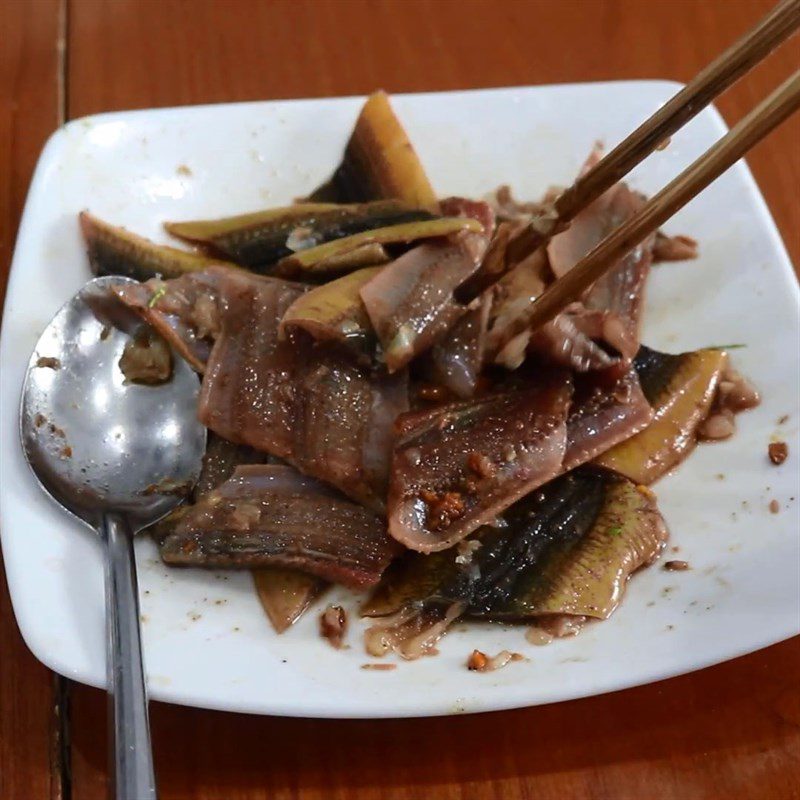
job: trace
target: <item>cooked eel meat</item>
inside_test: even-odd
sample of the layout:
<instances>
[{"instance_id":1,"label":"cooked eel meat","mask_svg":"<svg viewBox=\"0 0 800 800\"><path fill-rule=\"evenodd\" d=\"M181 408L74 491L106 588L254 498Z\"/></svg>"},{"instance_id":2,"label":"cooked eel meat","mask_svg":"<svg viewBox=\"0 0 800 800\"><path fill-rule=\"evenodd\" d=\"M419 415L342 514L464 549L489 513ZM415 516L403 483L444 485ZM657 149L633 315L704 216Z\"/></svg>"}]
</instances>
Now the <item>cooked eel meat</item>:
<instances>
[{"instance_id":1,"label":"cooked eel meat","mask_svg":"<svg viewBox=\"0 0 800 800\"><path fill-rule=\"evenodd\" d=\"M601 350L590 348L592 338L580 326L568 325L569 320L553 320L540 330L530 331L527 324L532 302L542 293L552 274L557 278L563 276L608 235L642 207L645 199L623 183L618 183L578 214L565 230L553 236L545 246L534 249L504 275L494 288L497 295L487 346L498 362L515 369L521 362L529 342L534 351L544 351L551 360L580 369L603 368ZM635 353L638 345L645 284L652 261L655 236L651 236L608 270L578 302L588 311L602 313L608 321L610 340L600 339L600 346L611 345L610 355L628 359ZM601 151L595 150L587 161L584 171L599 160ZM620 339L624 344L625 353L618 350ZM570 339L581 339L579 344L570 345ZM571 334L564 338L567 327ZM513 253L513 242L508 249Z\"/></svg>"},{"instance_id":2,"label":"cooked eel meat","mask_svg":"<svg viewBox=\"0 0 800 800\"><path fill-rule=\"evenodd\" d=\"M495 362L509 369L517 369L530 355L544 362L568 367L579 372L601 370L623 363L629 363L635 354L638 346L637 338L614 312L603 310L590 310L581 302L574 302L552 320L535 330L527 329L509 338L510 332L551 281L552 275L545 250L538 249L514 266L492 287L493 301L485 347Z\"/></svg>"},{"instance_id":3,"label":"cooked eel meat","mask_svg":"<svg viewBox=\"0 0 800 800\"><path fill-rule=\"evenodd\" d=\"M226 439L248 445L288 461L304 472L328 482L352 497L378 510L384 506L391 445L389 437L394 418L407 408L406 376L403 371L391 377L359 365L334 346L310 341L297 341L279 336L279 322L288 308L301 296L303 290L283 281L259 278L240 273L228 273L220 287L225 305L220 332L209 358L201 391L198 415L203 423Z\"/></svg>"},{"instance_id":4,"label":"cooked eel meat","mask_svg":"<svg viewBox=\"0 0 800 800\"><path fill-rule=\"evenodd\" d=\"M284 277L302 277L308 279L322 279L363 266L375 265L390 260L384 248L455 235L461 232L481 233L483 229L478 221L468 217L448 216L434 219L399 224L363 232L298 251L280 260L274 270L275 274Z\"/></svg>"},{"instance_id":5,"label":"cooked eel meat","mask_svg":"<svg viewBox=\"0 0 800 800\"><path fill-rule=\"evenodd\" d=\"M219 281L230 272L227 267L212 267L206 270L195 272L166 281L156 277L140 284L127 284L111 287L111 291L125 304L140 315L148 323L198 372L204 372L214 339L221 329L220 310Z\"/></svg>"},{"instance_id":6,"label":"cooked eel meat","mask_svg":"<svg viewBox=\"0 0 800 800\"><path fill-rule=\"evenodd\" d=\"M424 360L423 370L430 381L435 385L440 386L461 399L466 399L475 395L485 358L485 340L492 297L490 293L485 293L453 326L441 340L431 348Z\"/></svg>"},{"instance_id":7,"label":"cooked eel meat","mask_svg":"<svg viewBox=\"0 0 800 800\"><path fill-rule=\"evenodd\" d=\"M415 208L395 200L382 200L370 203L356 204L303 203L220 219L165 223L165 227L172 235L203 248L210 253L249 267L269 265L300 250L373 229L434 218L429 211Z\"/></svg>"},{"instance_id":8,"label":"cooked eel meat","mask_svg":"<svg viewBox=\"0 0 800 800\"><path fill-rule=\"evenodd\" d=\"M252 570L255 586L259 600L273 627L279 634L284 632L296 622L308 608L327 588L328 583L320 578L297 570L271 566Z\"/></svg>"},{"instance_id":9,"label":"cooked eel meat","mask_svg":"<svg viewBox=\"0 0 800 800\"><path fill-rule=\"evenodd\" d=\"M302 290L281 280L259 279L249 275L230 273L219 283L219 290L224 309L220 316L220 329L207 362L198 409L199 418L209 428L230 441L250 445L283 459L291 456L294 415L294 394L293 375L297 360L295 349L290 341L278 339L278 323L286 309L302 294Z\"/></svg>"},{"instance_id":10,"label":"cooked eel meat","mask_svg":"<svg viewBox=\"0 0 800 800\"><path fill-rule=\"evenodd\" d=\"M617 378L611 369L606 374L598 373L576 376L574 394L567 422L567 442L562 469L566 472L588 462L645 429L653 419L653 413L635 370L630 368Z\"/></svg>"},{"instance_id":11,"label":"cooked eel meat","mask_svg":"<svg viewBox=\"0 0 800 800\"><path fill-rule=\"evenodd\" d=\"M639 211L645 203L645 198L620 181L578 214L566 230L554 236L546 246L551 269L557 278L569 271L610 233ZM587 309L613 313L625 323L631 336L638 337L640 327L645 283L649 272L655 238L654 234L637 246L599 279L583 298ZM584 171L598 161L602 153L595 151L587 162Z\"/></svg>"},{"instance_id":12,"label":"cooked eel meat","mask_svg":"<svg viewBox=\"0 0 800 800\"><path fill-rule=\"evenodd\" d=\"M469 308L456 300L454 293L479 267L487 249L494 223L493 215L487 204L452 198L442 203L443 210L477 224L478 231L464 231L439 241L422 244L399 257L362 286L360 293L373 327L382 345L384 359L390 373L400 369L443 337Z\"/></svg>"},{"instance_id":13,"label":"cooked eel meat","mask_svg":"<svg viewBox=\"0 0 800 800\"><path fill-rule=\"evenodd\" d=\"M586 465L522 497L502 515L502 524L483 526L457 548L428 555L408 553L392 564L361 610L364 616L386 618L367 634L369 651L378 656L380 644L409 656L403 648L411 633L418 638L424 630L443 634L442 621L458 615L512 621L539 619L553 624L556 618L608 618L621 601L629 575L655 559L667 540L667 530L651 493L640 491L632 481L609 470Z\"/></svg>"},{"instance_id":14,"label":"cooked eel meat","mask_svg":"<svg viewBox=\"0 0 800 800\"><path fill-rule=\"evenodd\" d=\"M601 311L590 311L578 302L572 304L554 318L535 330L527 330L511 339L495 357L495 362L511 369L517 369L529 354L542 362L568 367L579 373L603 370L628 364L637 352L638 343L615 313Z\"/></svg>"},{"instance_id":15,"label":"cooked eel meat","mask_svg":"<svg viewBox=\"0 0 800 800\"><path fill-rule=\"evenodd\" d=\"M339 166L330 180L314 192L311 199L320 201L357 202L382 199L398 199L413 206L436 211L438 207L436 196L413 146L392 108L386 93L379 91L370 95L361 110Z\"/></svg>"},{"instance_id":16,"label":"cooked eel meat","mask_svg":"<svg viewBox=\"0 0 800 800\"><path fill-rule=\"evenodd\" d=\"M271 457L265 453L254 449L246 445L237 444L229 441L209 430L207 437L207 441L200 474L192 494L194 501L216 488L226 480L231 477L238 466L248 464L264 464L270 462Z\"/></svg>"},{"instance_id":17,"label":"cooked eel meat","mask_svg":"<svg viewBox=\"0 0 800 800\"><path fill-rule=\"evenodd\" d=\"M352 497L377 510L384 508L391 450L391 430L396 416L408 408L406 371L402 370L391 376L360 361L335 342L316 342L308 336L280 336L279 325L286 312L304 293L307 287L274 278L256 276L241 270L216 268L173 281L124 287L115 292L156 327L169 334L169 341L204 375L198 410L199 419L210 429L231 442L248 445L294 464L299 470L331 483ZM213 331L197 327L198 307L213 324Z\"/></svg>"},{"instance_id":18,"label":"cooked eel meat","mask_svg":"<svg viewBox=\"0 0 800 800\"><path fill-rule=\"evenodd\" d=\"M389 530L392 536L411 549L428 552L449 548L484 523L492 520L518 498L557 475L560 470L566 446L566 424L573 383L565 372L555 372L531 387L449 404L427 411L402 415L397 424L398 437L393 459L388 506Z\"/></svg>"},{"instance_id":19,"label":"cooked eel meat","mask_svg":"<svg viewBox=\"0 0 800 800\"><path fill-rule=\"evenodd\" d=\"M294 569L272 566L252 570L256 591L262 606L276 632L281 633L288 629L326 588L327 582L316 576ZM230 478L238 466L248 464L263 464L272 457L244 445L235 444L209 431L201 472L190 498L190 502L194 503ZM148 530L160 546L168 536L174 533L178 523L187 514L187 506L181 506Z\"/></svg>"},{"instance_id":20,"label":"cooked eel meat","mask_svg":"<svg viewBox=\"0 0 800 800\"><path fill-rule=\"evenodd\" d=\"M161 556L168 564L222 568L249 568L276 566L298 569L321 578L359 589L375 583L397 551L397 546L388 536L382 519L363 507L345 498L329 487L284 465L246 465L237 467L232 477L188 508L161 546Z\"/></svg>"},{"instance_id":21,"label":"cooked eel meat","mask_svg":"<svg viewBox=\"0 0 800 800\"><path fill-rule=\"evenodd\" d=\"M668 261L675 261L692 260L698 257L698 242L693 238L683 235L668 236L659 230L656 235L653 247L653 264Z\"/></svg>"},{"instance_id":22,"label":"cooked eel meat","mask_svg":"<svg viewBox=\"0 0 800 800\"><path fill-rule=\"evenodd\" d=\"M654 412L652 423L642 431L602 454L595 462L620 472L640 484L650 484L678 464L689 454L696 444L700 427L709 414L727 359L723 351L709 349L674 355L661 353L642 346L634 362L641 386Z\"/></svg>"},{"instance_id":23,"label":"cooked eel meat","mask_svg":"<svg viewBox=\"0 0 800 800\"><path fill-rule=\"evenodd\" d=\"M584 378L576 384L565 370L541 371L523 387L401 416L397 424L398 436L393 459L388 508L390 534L411 549L429 553L448 548L500 514L523 495L596 456L643 429L653 416L632 369L615 381L606 376Z\"/></svg>"},{"instance_id":24,"label":"cooked eel meat","mask_svg":"<svg viewBox=\"0 0 800 800\"><path fill-rule=\"evenodd\" d=\"M121 275L143 281L154 277L175 278L185 274L203 270L221 262L201 255L158 244L128 231L124 228L113 226L83 210L79 216L80 227L87 246L88 257L92 271L96 276L111 275Z\"/></svg>"},{"instance_id":25,"label":"cooked eel meat","mask_svg":"<svg viewBox=\"0 0 800 800\"><path fill-rule=\"evenodd\" d=\"M345 345L357 355L365 357L368 361L372 359L377 341L368 316L360 295L360 289L381 271L382 266L363 268L314 288L296 299L284 314L280 323L280 334L291 334L293 330L302 329L319 341L335 341Z\"/></svg>"}]
</instances>

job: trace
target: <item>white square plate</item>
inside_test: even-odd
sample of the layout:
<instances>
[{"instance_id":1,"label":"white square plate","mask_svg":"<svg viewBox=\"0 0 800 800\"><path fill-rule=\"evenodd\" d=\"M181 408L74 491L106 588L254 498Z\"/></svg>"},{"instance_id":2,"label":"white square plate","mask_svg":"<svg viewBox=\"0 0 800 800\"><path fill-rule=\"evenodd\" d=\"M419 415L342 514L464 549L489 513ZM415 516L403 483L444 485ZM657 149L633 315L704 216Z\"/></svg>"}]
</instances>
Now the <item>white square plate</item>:
<instances>
[{"instance_id":1,"label":"white square plate","mask_svg":"<svg viewBox=\"0 0 800 800\"><path fill-rule=\"evenodd\" d=\"M763 391L763 405L739 418L739 433L729 442L700 447L680 470L657 485L661 508L691 572L670 573L657 566L633 577L622 606L609 621L588 626L580 636L537 649L525 643L522 628L460 624L443 640L438 657L400 664L393 672L365 671L359 620L349 635L350 649L336 652L317 635L317 614L311 613L281 638L273 633L258 603L249 574L166 569L148 538L137 545L147 670L152 698L219 709L298 716L379 717L444 714L512 708L607 692L694 670L777 642L800 631L800 590L798 289L786 252L746 165L738 164L685 209L668 227L701 240L700 260L655 267L649 286L644 341L669 352L730 343L746 344L733 352L734 363ZM39 489L22 458L17 431L17 409L24 367L42 329L57 309L90 277L75 215L85 207L107 220L163 242L162 220L224 216L291 201L325 179L337 163L362 101L350 98L225 105L116 113L72 122L54 134L42 154L28 197L11 272L2 336L2 546L15 613L27 645L44 664L77 681L104 686L103 576L99 541L58 509ZM626 82L399 96L393 101L440 195L480 196L502 183L510 183L521 198L538 198L550 184L569 184L597 138L612 146L680 88L669 82ZM631 184L647 193L655 192L726 131L719 113L709 108L634 173ZM469 673L463 665L474 646L491 653L507 647L531 657L493 674ZM765 452L772 437L789 441L790 458L781 468L770 465ZM778 515L767 511L773 497L781 504Z\"/></svg>"}]
</instances>

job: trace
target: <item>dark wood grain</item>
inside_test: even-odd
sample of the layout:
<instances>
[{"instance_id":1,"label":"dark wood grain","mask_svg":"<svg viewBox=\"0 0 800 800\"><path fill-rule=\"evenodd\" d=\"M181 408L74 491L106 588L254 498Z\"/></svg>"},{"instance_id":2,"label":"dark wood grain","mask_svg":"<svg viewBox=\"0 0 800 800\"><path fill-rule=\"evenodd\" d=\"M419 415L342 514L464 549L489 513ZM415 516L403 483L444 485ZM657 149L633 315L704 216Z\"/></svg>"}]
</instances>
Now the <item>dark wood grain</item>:
<instances>
[{"instance_id":1,"label":"dark wood grain","mask_svg":"<svg viewBox=\"0 0 800 800\"><path fill-rule=\"evenodd\" d=\"M699 72L652 115L590 169L586 171L555 200L554 207L561 222L568 222L638 165L711 103L794 35L800 25L800 2L796 0L781 0L752 27Z\"/></svg>"},{"instance_id":2,"label":"dark wood grain","mask_svg":"<svg viewBox=\"0 0 800 800\"><path fill-rule=\"evenodd\" d=\"M800 108L800 70L798 70L705 152L701 157L645 202L641 209L618 226L589 253L545 289L539 298L507 326L497 347L504 346L515 337L530 329L538 329L580 298L616 264L649 236L654 234L683 207L744 156L748 151ZM530 252L537 246L532 244Z\"/></svg>"},{"instance_id":3,"label":"dark wood grain","mask_svg":"<svg viewBox=\"0 0 800 800\"><path fill-rule=\"evenodd\" d=\"M800 637L746 657L687 676L602 697L507 713L422 721L338 722L245 717L155 704L152 713L157 765L163 798L209 800L318 800L415 800L428 797L446 800L607 800L714 800L721 797L775 800L800 799ZM627 78L670 78L685 82L767 11L771 0L395 0L159 0L69 0L68 112L71 117L115 109L236 100L365 93L380 85L392 92ZM16 221L35 154L55 120L51 79L55 65L55 0L0 0L0 102L7 96L17 105L0 107L0 265L6 270ZM47 754L50 693L48 677L21 645L3 590L0 605L0 798L46 798L50 783ZM795 262L800 265L800 120L795 118L770 137L748 159ZM105 698L95 690L73 685L73 797L83 800L105 798ZM729 122L733 124L799 65L800 45L795 39L717 102Z\"/></svg>"},{"instance_id":4,"label":"dark wood grain","mask_svg":"<svg viewBox=\"0 0 800 800\"><path fill-rule=\"evenodd\" d=\"M699 673L610 695L532 709L456 718L388 721L325 721L251 717L155 704L151 711L158 774L164 798L307 800L329 798L368 800L533 800L720 800L790 800L799 796L797 755L800 748L800 694L796 683L800 668L800 640L795 640ZM102 798L104 782L105 735L102 723L105 698L93 689L74 688L75 779L79 798Z\"/></svg>"},{"instance_id":5,"label":"dark wood grain","mask_svg":"<svg viewBox=\"0 0 800 800\"><path fill-rule=\"evenodd\" d=\"M57 54L58 0L7 0L0 3L0 303L3 297L20 214L35 161L46 138L57 125L57 93L58 59ZM59 752L54 734L58 729L53 700L54 677L34 659L23 643L14 619L4 573L0 568L0 798L7 800L27 800L31 798L61 798Z\"/></svg>"}]
</instances>

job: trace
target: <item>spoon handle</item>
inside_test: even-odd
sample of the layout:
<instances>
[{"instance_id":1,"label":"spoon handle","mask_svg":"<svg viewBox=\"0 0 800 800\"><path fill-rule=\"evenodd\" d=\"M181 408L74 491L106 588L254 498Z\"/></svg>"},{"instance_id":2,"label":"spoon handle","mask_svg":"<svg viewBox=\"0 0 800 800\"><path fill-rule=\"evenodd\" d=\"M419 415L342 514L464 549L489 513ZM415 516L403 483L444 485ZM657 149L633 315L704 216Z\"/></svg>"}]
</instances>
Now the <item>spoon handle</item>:
<instances>
[{"instance_id":1,"label":"spoon handle","mask_svg":"<svg viewBox=\"0 0 800 800\"><path fill-rule=\"evenodd\" d=\"M106 562L107 669L109 696L109 716L113 712L113 725L109 718L110 755L113 753L113 773L116 800L156 800L156 792L149 724L147 693L144 677L140 634L138 594L133 545L133 532L127 519L119 514L105 514L102 521L102 535L107 547Z\"/></svg>"}]
</instances>

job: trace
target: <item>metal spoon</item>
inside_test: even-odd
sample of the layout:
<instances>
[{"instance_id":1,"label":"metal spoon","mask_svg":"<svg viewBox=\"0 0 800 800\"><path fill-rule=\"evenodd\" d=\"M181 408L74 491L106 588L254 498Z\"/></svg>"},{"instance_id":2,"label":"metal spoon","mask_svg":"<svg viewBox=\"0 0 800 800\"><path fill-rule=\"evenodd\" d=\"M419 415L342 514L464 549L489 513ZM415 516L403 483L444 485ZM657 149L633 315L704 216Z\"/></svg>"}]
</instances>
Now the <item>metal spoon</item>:
<instances>
[{"instance_id":1,"label":"metal spoon","mask_svg":"<svg viewBox=\"0 0 800 800\"><path fill-rule=\"evenodd\" d=\"M110 294L109 286L135 282L119 277L101 277L90 282L59 311L40 338L26 371L20 416L21 438L26 458L43 488L68 511L98 532L105 544L106 566L107 677L114 722L111 730L115 792L119 800L150 800L156 796L145 682L143 672L133 534L173 509L198 478L206 435L196 416L199 379L182 359L174 359L172 377L158 387L127 383L118 365L124 347L144 323Z\"/></svg>"}]
</instances>

